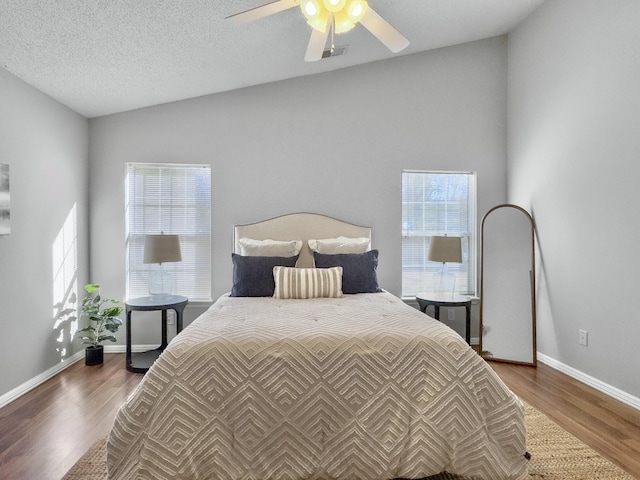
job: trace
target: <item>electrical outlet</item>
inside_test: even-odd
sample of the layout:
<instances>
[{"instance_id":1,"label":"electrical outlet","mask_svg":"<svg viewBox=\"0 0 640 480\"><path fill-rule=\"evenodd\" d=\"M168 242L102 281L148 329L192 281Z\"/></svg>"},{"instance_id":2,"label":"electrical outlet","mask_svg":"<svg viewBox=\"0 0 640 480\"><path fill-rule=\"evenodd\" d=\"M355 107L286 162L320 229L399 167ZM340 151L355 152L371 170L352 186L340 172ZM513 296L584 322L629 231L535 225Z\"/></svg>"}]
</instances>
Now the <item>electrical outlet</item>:
<instances>
[{"instance_id":1,"label":"electrical outlet","mask_svg":"<svg viewBox=\"0 0 640 480\"><path fill-rule=\"evenodd\" d=\"M451 321L455 320L455 311L453 309L449 308L448 311L448 320Z\"/></svg>"},{"instance_id":2,"label":"electrical outlet","mask_svg":"<svg viewBox=\"0 0 640 480\"><path fill-rule=\"evenodd\" d=\"M588 344L588 332L585 330L579 330L579 344L583 346L587 346Z\"/></svg>"},{"instance_id":3,"label":"electrical outlet","mask_svg":"<svg viewBox=\"0 0 640 480\"><path fill-rule=\"evenodd\" d=\"M172 310L168 310L167 313L167 325L174 325L175 323L175 312Z\"/></svg>"}]
</instances>

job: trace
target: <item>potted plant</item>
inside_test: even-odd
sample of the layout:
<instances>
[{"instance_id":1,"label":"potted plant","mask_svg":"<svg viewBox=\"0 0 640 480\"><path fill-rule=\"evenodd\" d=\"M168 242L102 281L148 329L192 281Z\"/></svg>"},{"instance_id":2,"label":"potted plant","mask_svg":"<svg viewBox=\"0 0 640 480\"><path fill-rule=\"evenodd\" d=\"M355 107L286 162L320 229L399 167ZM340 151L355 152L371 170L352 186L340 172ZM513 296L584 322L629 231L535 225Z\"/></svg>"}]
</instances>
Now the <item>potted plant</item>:
<instances>
[{"instance_id":1,"label":"potted plant","mask_svg":"<svg viewBox=\"0 0 640 480\"><path fill-rule=\"evenodd\" d=\"M100 294L100 284L88 284L83 289L89 294L84 298L82 302L80 318L87 317L89 321L89 325L77 331L77 335L81 340L83 344L88 345L85 349L85 365L98 365L103 363L103 359L104 347L100 343L108 340L116 343L116 337L112 334L117 332L119 328L122 324L122 320L118 317L122 312L123 307L117 304L121 303L118 300L102 298Z\"/></svg>"}]
</instances>

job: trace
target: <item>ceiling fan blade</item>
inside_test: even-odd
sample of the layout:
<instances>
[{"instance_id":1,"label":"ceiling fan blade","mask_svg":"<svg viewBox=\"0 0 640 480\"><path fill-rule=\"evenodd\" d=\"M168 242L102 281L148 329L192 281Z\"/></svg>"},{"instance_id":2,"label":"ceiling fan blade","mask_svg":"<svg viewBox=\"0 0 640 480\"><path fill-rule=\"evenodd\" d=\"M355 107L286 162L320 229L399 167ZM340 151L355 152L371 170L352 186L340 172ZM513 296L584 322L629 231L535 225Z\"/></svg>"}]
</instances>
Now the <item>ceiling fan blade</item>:
<instances>
[{"instance_id":1,"label":"ceiling fan blade","mask_svg":"<svg viewBox=\"0 0 640 480\"><path fill-rule=\"evenodd\" d=\"M309 41L304 59L307 62L314 62L322 59L323 54L328 36L331 29L329 25L332 20L332 15L329 15L326 28L324 33L312 27L312 33Z\"/></svg>"},{"instance_id":2,"label":"ceiling fan blade","mask_svg":"<svg viewBox=\"0 0 640 480\"><path fill-rule=\"evenodd\" d=\"M267 4L257 7L226 17L225 20L229 19L238 24L242 24L250 22L298 6L300 0L276 0Z\"/></svg>"},{"instance_id":3,"label":"ceiling fan blade","mask_svg":"<svg viewBox=\"0 0 640 480\"><path fill-rule=\"evenodd\" d=\"M399 52L405 48L410 44L409 40L401 34L392 26L378 14L369 6L366 13L360 21L360 23L382 42L385 46L395 53Z\"/></svg>"}]
</instances>

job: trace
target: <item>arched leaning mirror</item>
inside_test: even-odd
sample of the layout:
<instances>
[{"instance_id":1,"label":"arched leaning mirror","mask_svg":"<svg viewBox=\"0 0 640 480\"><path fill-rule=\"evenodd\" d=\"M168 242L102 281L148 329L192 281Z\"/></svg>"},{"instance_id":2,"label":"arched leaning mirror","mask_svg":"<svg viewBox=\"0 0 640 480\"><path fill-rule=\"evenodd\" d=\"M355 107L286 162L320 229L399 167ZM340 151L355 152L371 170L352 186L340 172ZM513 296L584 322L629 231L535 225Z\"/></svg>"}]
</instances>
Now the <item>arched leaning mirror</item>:
<instances>
[{"instance_id":1,"label":"arched leaning mirror","mask_svg":"<svg viewBox=\"0 0 640 480\"><path fill-rule=\"evenodd\" d=\"M484 359L536 366L535 258L534 249L534 221L527 211L516 205L505 204L494 207L483 217L481 229L481 258L480 315L481 349Z\"/></svg>"}]
</instances>

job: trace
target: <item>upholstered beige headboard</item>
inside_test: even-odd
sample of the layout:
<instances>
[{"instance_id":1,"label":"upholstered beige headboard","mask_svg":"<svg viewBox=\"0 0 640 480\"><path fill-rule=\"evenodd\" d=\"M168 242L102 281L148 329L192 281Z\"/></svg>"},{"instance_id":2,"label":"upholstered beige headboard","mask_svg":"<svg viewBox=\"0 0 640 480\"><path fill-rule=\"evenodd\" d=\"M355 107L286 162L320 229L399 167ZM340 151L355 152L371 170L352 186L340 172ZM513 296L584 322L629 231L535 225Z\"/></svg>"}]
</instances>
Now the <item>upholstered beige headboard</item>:
<instances>
[{"instance_id":1,"label":"upholstered beige headboard","mask_svg":"<svg viewBox=\"0 0 640 480\"><path fill-rule=\"evenodd\" d=\"M353 224L320 214L308 213L293 213L250 224L234 226L234 253L240 253L239 239L244 238L250 238L258 240L272 239L277 240L303 240L303 246L297 263L297 267L313 267L313 256L308 246L307 240L331 238L342 236L354 238L359 237L372 238L372 228Z\"/></svg>"}]
</instances>

